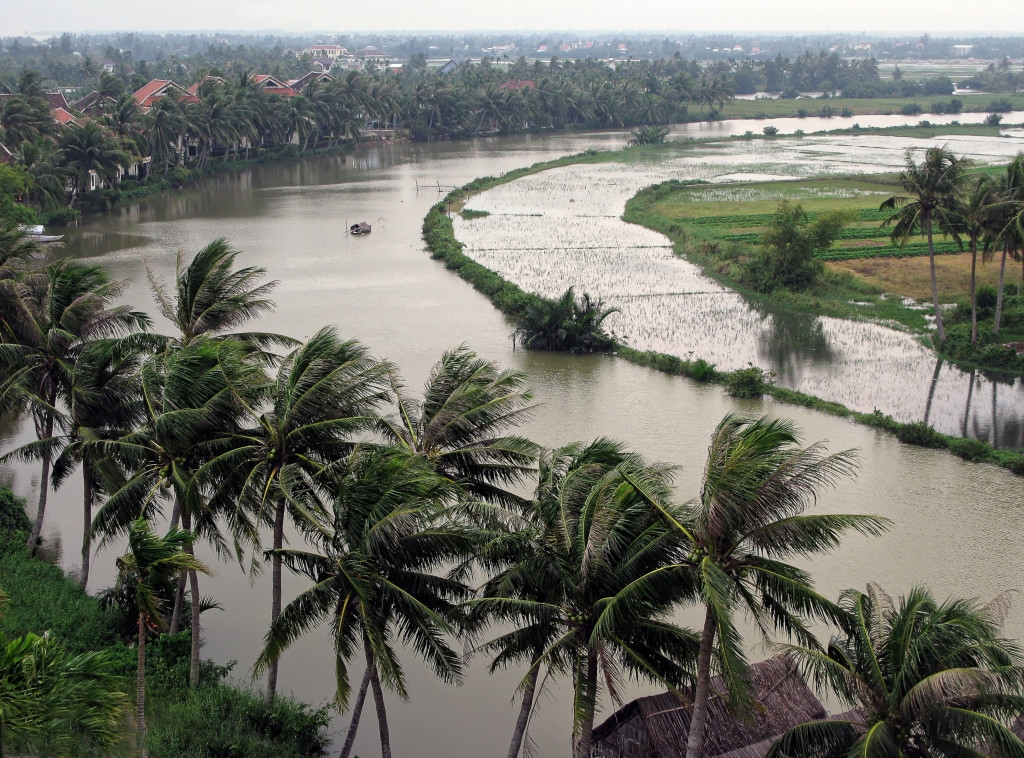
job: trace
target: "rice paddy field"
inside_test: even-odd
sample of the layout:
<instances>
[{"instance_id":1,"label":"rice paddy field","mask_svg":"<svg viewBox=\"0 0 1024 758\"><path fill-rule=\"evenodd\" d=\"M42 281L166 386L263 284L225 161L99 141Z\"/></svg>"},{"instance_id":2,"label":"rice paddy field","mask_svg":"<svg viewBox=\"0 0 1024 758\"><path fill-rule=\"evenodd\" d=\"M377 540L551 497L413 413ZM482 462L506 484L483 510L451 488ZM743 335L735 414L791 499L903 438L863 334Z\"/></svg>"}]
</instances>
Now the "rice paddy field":
<instances>
[{"instance_id":1,"label":"rice paddy field","mask_svg":"<svg viewBox=\"0 0 1024 758\"><path fill-rule=\"evenodd\" d=\"M643 187L672 179L710 182L687 190L691 197L678 201L680 218L709 219L723 235L757 234L764 215L775 209L780 192L816 211L854 204L864 206L840 252L852 258L865 245L884 250L888 243L874 235L878 220L872 216L882 194L896 189L869 178L898 170L907 149L921 150L935 141L874 135L842 136L821 135L787 140L757 139L685 144L657 151L625 151L611 162L570 165L525 177L472 197L465 207L488 215L454 219L456 236L465 246L464 253L526 290L551 298L572 285L620 309L608 323L631 347L708 360L724 371L754 364L774 372L778 383L867 413L877 409L902 421L926 420L945 433L975 436L1001 446L1024 447L1024 391L1019 380L1008 382L944 365L910 333L879 324L794 313L754 304L702 274L697 267L674 254L667 238L653 231L624 223L620 218L627 200ZM1005 163L1024 147L1024 134L990 138L953 134L942 142L982 164ZM837 180L849 175L867 175L863 181Z\"/></svg>"}]
</instances>

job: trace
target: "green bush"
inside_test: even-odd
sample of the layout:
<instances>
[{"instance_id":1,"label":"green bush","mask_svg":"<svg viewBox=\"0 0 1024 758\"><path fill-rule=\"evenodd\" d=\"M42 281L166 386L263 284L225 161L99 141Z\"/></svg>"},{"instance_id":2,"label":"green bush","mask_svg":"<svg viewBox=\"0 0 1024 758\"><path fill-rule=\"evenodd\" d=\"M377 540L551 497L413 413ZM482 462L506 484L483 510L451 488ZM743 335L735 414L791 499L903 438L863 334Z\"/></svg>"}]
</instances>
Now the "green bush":
<instances>
[{"instance_id":1,"label":"green bush","mask_svg":"<svg viewBox=\"0 0 1024 758\"><path fill-rule=\"evenodd\" d=\"M922 113L922 107L916 101L911 103L907 103L902 106L899 112L902 115L918 115Z\"/></svg>"},{"instance_id":2,"label":"green bush","mask_svg":"<svg viewBox=\"0 0 1024 758\"><path fill-rule=\"evenodd\" d=\"M26 542L32 527L32 522L25 510L25 501L15 496L13 492L7 487L0 487L0 556Z\"/></svg>"},{"instance_id":3,"label":"green bush","mask_svg":"<svg viewBox=\"0 0 1024 758\"><path fill-rule=\"evenodd\" d=\"M700 358L690 364L688 374L689 377L700 382L706 382L713 381L717 376L715 364L709 362L702 358Z\"/></svg>"},{"instance_id":4,"label":"green bush","mask_svg":"<svg viewBox=\"0 0 1024 758\"><path fill-rule=\"evenodd\" d=\"M901 425L896 432L897 438L902 442L928 448L943 448L946 444L944 436L922 421Z\"/></svg>"},{"instance_id":5,"label":"green bush","mask_svg":"<svg viewBox=\"0 0 1024 758\"><path fill-rule=\"evenodd\" d=\"M48 225L68 225L81 219L82 213L77 209L64 207L44 212L41 217L41 223Z\"/></svg>"},{"instance_id":6,"label":"green bush","mask_svg":"<svg viewBox=\"0 0 1024 758\"><path fill-rule=\"evenodd\" d=\"M950 441L948 446L951 452L960 457L968 461L977 462L988 460L990 456L991 450L990 446L985 442L981 440L971 438L969 439L954 439Z\"/></svg>"},{"instance_id":7,"label":"green bush","mask_svg":"<svg viewBox=\"0 0 1024 758\"><path fill-rule=\"evenodd\" d=\"M774 374L748 362L748 368L740 369L726 374L725 379L726 392L733 397L742 398L761 398L772 385Z\"/></svg>"}]
</instances>

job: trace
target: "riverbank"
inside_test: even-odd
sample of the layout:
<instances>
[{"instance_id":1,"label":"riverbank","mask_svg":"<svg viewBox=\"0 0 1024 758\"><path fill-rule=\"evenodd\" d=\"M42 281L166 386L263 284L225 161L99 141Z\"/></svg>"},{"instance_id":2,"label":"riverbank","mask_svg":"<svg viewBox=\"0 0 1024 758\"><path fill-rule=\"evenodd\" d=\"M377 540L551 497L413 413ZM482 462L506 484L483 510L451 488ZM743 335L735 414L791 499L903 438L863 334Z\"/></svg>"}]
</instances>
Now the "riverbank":
<instances>
[{"instance_id":1,"label":"riverbank","mask_svg":"<svg viewBox=\"0 0 1024 758\"><path fill-rule=\"evenodd\" d=\"M462 245L455 237L453 225L448 213L460 210L471 196L514 180L554 168L579 163L611 161L613 153L588 152L583 154L540 163L495 177L480 177L453 191L431 208L423 222L423 236L429 253L487 297L494 306L513 319L539 299L538 295L527 292L464 254ZM773 384L770 376L763 376L758 388L761 393L778 401L802 406L845 418L891 433L905 443L948 450L968 461L994 463L1024 476L1024 454L1014 451L993 449L987 442L971 438L940 434L922 422L903 423L881 412L868 413L856 412L843 405ZM726 386L737 379L736 372L717 372L712 363L697 356L681 357L653 351L639 351L620 344L615 352L621 358L671 374Z\"/></svg>"},{"instance_id":2,"label":"riverbank","mask_svg":"<svg viewBox=\"0 0 1024 758\"><path fill-rule=\"evenodd\" d=\"M147 729L146 750L150 758L177 758L183 755L198 756L243 755L247 758L314 758L327 755L329 714L328 707L315 708L288 697L279 697L269 708L260 694L228 682L234 663L222 666L207 661L202 664L200 685L194 689L188 685L191 639L189 632L159 636L147 643ZM137 627L137 618L125 618L126 594L112 595L109 603L86 593L72 577L44 559L30 557L23 546L31 525L25 512L25 502L0 486L0 589L10 599L6 610L0 613L0 645L29 632L55 636L70 653L105 652L114 662L114 674L122 680L124 694L134 703L138 651L125 643ZM114 755L134 756L135 733L126 712L121 742Z\"/></svg>"}]
</instances>

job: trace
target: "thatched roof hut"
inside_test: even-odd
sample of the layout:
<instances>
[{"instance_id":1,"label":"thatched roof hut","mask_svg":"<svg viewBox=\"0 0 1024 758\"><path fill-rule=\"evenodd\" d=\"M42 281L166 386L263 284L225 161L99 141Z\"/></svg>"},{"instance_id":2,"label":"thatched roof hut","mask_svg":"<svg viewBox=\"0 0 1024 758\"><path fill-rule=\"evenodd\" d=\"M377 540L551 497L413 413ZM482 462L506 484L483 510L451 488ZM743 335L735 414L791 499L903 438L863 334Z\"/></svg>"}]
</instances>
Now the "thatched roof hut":
<instances>
[{"instance_id":1,"label":"thatched roof hut","mask_svg":"<svg viewBox=\"0 0 1024 758\"><path fill-rule=\"evenodd\" d=\"M748 723L729 716L723 699L724 683L719 677L712 680L704 753L707 758L762 758L775 738L793 726L826 717L825 709L808 687L790 659L780 656L752 665L753 693L757 701L755 713ZM637 699L620 709L594 730L594 754L603 758L680 758L684 757L693 701L683 700L672 692Z\"/></svg>"}]
</instances>

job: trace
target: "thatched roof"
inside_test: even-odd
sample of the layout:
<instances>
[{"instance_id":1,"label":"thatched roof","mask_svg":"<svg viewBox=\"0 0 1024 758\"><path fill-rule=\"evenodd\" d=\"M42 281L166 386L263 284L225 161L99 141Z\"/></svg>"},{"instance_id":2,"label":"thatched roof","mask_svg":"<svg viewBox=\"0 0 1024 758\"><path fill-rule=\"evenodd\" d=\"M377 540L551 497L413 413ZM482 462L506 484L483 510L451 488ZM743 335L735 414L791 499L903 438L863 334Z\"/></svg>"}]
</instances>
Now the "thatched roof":
<instances>
[{"instance_id":1,"label":"thatched roof","mask_svg":"<svg viewBox=\"0 0 1024 758\"><path fill-rule=\"evenodd\" d=\"M755 712L748 723L728 715L723 699L725 683L718 677L712 681L704 751L705 757L762 758L774 739L793 726L827 716L824 708L804 682L796 668L788 658L779 656L752 666L753 693L757 701ZM687 694L683 700L672 692L638 699L626 705L594 730L595 755L605 758L682 758L685 754L692 704Z\"/></svg>"}]
</instances>

